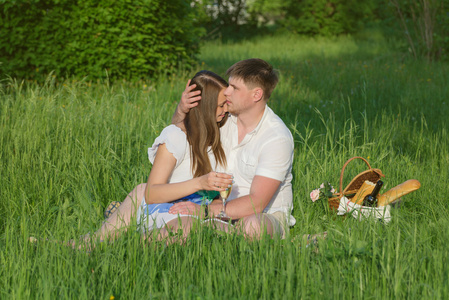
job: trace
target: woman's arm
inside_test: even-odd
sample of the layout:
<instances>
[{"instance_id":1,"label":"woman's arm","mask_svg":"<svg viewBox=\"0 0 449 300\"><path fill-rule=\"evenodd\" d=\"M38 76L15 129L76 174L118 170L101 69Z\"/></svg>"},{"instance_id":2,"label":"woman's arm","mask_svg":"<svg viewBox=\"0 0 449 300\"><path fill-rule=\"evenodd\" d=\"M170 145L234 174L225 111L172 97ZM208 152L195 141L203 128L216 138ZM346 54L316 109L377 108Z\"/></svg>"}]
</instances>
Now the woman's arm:
<instances>
[{"instance_id":1,"label":"woman's arm","mask_svg":"<svg viewBox=\"0 0 449 300\"><path fill-rule=\"evenodd\" d=\"M211 172L205 175L182 182L169 184L168 181L176 165L176 158L167 149L165 144L160 144L158 148L151 172L149 176L145 191L145 200L147 204L162 203L170 202L181 198L201 190L210 190L221 191L225 190L228 185L232 183L232 176L224 173Z\"/></svg>"}]
</instances>

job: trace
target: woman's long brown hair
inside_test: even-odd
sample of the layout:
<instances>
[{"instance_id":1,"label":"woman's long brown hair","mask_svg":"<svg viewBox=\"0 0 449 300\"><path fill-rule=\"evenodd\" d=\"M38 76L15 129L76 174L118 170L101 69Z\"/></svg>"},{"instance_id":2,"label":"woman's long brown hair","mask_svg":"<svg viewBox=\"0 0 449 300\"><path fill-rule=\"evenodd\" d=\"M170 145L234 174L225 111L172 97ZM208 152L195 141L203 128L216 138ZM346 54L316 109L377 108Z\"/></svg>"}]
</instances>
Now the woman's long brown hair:
<instances>
[{"instance_id":1,"label":"woman's long brown hair","mask_svg":"<svg viewBox=\"0 0 449 300\"><path fill-rule=\"evenodd\" d=\"M184 125L186 129L187 139L190 145L191 153L191 166L194 177L198 177L207 174L213 170L211 164L208 155L209 146L213 153L217 164L226 167L226 158L221 144L219 127L223 126L227 118L227 114L220 123L217 124L216 114L218 98L220 91L228 86L227 82L223 78L212 72L203 70L197 73L191 80L191 84L196 84L195 90L201 90L201 99L198 105L191 109L184 120Z\"/></svg>"}]
</instances>

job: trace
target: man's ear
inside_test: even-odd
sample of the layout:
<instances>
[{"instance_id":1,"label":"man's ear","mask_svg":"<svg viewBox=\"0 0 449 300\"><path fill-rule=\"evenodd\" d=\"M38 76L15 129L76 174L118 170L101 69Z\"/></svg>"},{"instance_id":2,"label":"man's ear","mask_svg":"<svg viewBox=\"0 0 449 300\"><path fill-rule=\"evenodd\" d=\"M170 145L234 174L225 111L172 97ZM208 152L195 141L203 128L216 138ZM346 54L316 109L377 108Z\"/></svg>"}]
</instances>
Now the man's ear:
<instances>
[{"instance_id":1,"label":"man's ear","mask_svg":"<svg viewBox=\"0 0 449 300\"><path fill-rule=\"evenodd\" d=\"M254 100L254 102L257 102L263 99L263 89L258 87L257 86L254 90L253 94Z\"/></svg>"}]
</instances>

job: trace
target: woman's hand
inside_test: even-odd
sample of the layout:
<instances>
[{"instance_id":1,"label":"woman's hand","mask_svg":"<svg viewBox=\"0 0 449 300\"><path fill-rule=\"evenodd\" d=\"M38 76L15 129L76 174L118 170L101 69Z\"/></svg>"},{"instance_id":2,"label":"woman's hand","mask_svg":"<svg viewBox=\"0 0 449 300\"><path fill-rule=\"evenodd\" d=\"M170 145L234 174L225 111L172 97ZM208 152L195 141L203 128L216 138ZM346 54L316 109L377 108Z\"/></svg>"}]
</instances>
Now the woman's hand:
<instances>
[{"instance_id":1,"label":"woman's hand","mask_svg":"<svg viewBox=\"0 0 449 300\"><path fill-rule=\"evenodd\" d=\"M182 214L200 216L202 215L202 210L200 205L193 203L189 201L181 201L183 202L178 202L174 204L170 207L169 212L171 214Z\"/></svg>"},{"instance_id":2,"label":"woman's hand","mask_svg":"<svg viewBox=\"0 0 449 300\"><path fill-rule=\"evenodd\" d=\"M195 107L198 105L198 101L201 100L201 91L197 90L198 91L191 91L196 88L196 84L190 85L190 80L188 80L186 87L183 93L182 94L181 100L179 106L180 110L185 114L189 112L191 108Z\"/></svg>"},{"instance_id":3,"label":"woman's hand","mask_svg":"<svg viewBox=\"0 0 449 300\"><path fill-rule=\"evenodd\" d=\"M232 185L233 181L233 176L229 174L225 173L215 172L211 172L207 174L200 177L199 176L201 188L203 190L205 190L224 191Z\"/></svg>"}]
</instances>

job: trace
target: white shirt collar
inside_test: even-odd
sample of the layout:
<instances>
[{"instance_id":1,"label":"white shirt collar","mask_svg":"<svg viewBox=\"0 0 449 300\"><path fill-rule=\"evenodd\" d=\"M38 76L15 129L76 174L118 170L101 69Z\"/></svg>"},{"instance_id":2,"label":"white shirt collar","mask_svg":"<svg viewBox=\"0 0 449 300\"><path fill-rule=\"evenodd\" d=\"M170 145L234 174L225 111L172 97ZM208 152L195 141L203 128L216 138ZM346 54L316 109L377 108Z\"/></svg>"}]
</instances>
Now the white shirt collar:
<instances>
[{"instance_id":1,"label":"white shirt collar","mask_svg":"<svg viewBox=\"0 0 449 300\"><path fill-rule=\"evenodd\" d=\"M262 125L264 120L266 117L268 113L269 109L268 105L265 105L264 111L263 115L255 129L254 129L246 135L253 135L257 133L260 129ZM236 126L237 124L237 116L233 115L234 114L229 114L229 118Z\"/></svg>"}]
</instances>

